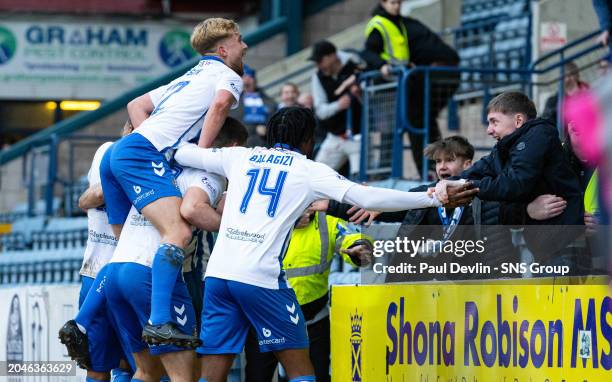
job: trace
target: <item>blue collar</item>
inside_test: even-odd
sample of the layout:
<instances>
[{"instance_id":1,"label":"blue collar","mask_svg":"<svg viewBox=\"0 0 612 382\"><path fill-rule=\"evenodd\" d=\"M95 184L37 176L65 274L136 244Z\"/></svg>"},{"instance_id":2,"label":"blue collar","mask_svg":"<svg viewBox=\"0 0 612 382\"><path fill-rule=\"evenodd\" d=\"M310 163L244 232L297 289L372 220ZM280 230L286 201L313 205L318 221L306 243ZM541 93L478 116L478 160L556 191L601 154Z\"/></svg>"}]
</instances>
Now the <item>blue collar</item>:
<instances>
[{"instance_id":1,"label":"blue collar","mask_svg":"<svg viewBox=\"0 0 612 382\"><path fill-rule=\"evenodd\" d=\"M213 60L218 61L222 63L224 63L224 61L220 58L216 56L201 56L200 60Z\"/></svg>"},{"instance_id":2,"label":"blue collar","mask_svg":"<svg viewBox=\"0 0 612 382\"><path fill-rule=\"evenodd\" d=\"M300 150L287 144L280 143L276 143L273 147L274 148L280 148L282 149L294 151L300 154L302 154Z\"/></svg>"}]
</instances>

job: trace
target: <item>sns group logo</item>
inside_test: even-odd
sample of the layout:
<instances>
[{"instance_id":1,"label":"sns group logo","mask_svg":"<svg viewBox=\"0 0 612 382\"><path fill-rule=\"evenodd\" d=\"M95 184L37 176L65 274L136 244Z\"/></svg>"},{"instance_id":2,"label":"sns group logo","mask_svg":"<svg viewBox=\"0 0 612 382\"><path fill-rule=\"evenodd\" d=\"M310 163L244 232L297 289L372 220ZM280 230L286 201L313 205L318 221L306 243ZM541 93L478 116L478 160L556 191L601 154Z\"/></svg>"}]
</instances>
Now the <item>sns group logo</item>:
<instances>
[{"instance_id":1,"label":"sns group logo","mask_svg":"<svg viewBox=\"0 0 612 382\"><path fill-rule=\"evenodd\" d=\"M185 62L194 57L196 53L192 48L190 42L190 34L185 31L177 29L167 32L161 40L159 46L159 51L160 57L165 64L170 67L175 67Z\"/></svg>"},{"instance_id":2,"label":"sns group logo","mask_svg":"<svg viewBox=\"0 0 612 382\"><path fill-rule=\"evenodd\" d=\"M17 44L15 37L12 32L5 28L0 25L0 65L4 64L10 60L14 55L16 50Z\"/></svg>"}]
</instances>

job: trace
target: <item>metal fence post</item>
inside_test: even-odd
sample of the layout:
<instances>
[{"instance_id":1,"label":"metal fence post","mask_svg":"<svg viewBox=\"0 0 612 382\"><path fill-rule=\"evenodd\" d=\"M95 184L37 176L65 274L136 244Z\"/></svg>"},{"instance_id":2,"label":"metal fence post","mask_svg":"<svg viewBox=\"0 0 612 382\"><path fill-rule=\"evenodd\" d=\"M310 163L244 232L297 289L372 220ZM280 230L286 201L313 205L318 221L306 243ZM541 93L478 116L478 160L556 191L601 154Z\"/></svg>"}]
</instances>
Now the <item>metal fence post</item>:
<instances>
[{"instance_id":1,"label":"metal fence post","mask_svg":"<svg viewBox=\"0 0 612 382\"><path fill-rule=\"evenodd\" d=\"M369 138L369 99L368 80L366 80L365 85L365 90L363 94L361 126L361 151L360 160L359 179L363 182L367 181L367 162L369 158L368 148Z\"/></svg>"},{"instance_id":2,"label":"metal fence post","mask_svg":"<svg viewBox=\"0 0 612 382\"><path fill-rule=\"evenodd\" d=\"M564 93L565 71L565 63L560 66L560 70L559 87L557 101L557 117L556 122L558 131L560 136L564 135L563 134L563 105ZM563 50L560 54L561 62L565 62Z\"/></svg>"},{"instance_id":3,"label":"metal fence post","mask_svg":"<svg viewBox=\"0 0 612 382\"><path fill-rule=\"evenodd\" d=\"M29 156L30 160L30 171L27 182L29 187L28 188L28 216L35 216L35 164L37 155L35 150L31 150L26 157L26 161Z\"/></svg>"},{"instance_id":4,"label":"metal fence post","mask_svg":"<svg viewBox=\"0 0 612 382\"><path fill-rule=\"evenodd\" d=\"M422 148L425 149L429 143L430 119L430 107L431 109L430 100L431 95L430 82L430 71L428 66L424 70L424 102L424 129L423 144ZM424 181L428 181L429 163L428 159L421 153L422 157L422 173L421 177Z\"/></svg>"},{"instance_id":5,"label":"metal fence post","mask_svg":"<svg viewBox=\"0 0 612 382\"><path fill-rule=\"evenodd\" d=\"M402 69L398 82L398 88L396 92L396 112L395 125L393 129L392 146L392 152L391 175L392 178L397 179L401 178L403 174L403 136L404 130L402 114L402 108L407 107L405 94L406 92L406 88L404 78L406 78L408 72Z\"/></svg>"},{"instance_id":6,"label":"metal fence post","mask_svg":"<svg viewBox=\"0 0 612 382\"><path fill-rule=\"evenodd\" d=\"M46 191L45 199L46 203L46 216L52 216L54 211L53 210L53 205L54 189L55 183L57 176L57 152L59 141L57 134L52 134L50 138L51 141L49 145L49 164L47 184Z\"/></svg>"}]
</instances>

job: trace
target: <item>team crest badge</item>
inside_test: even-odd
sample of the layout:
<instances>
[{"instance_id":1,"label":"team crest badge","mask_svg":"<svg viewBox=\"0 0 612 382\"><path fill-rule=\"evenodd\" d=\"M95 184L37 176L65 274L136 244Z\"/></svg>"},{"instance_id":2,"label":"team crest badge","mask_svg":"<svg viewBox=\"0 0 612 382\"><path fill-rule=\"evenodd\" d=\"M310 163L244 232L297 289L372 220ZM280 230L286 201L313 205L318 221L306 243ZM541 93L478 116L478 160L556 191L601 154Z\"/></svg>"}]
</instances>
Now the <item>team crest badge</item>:
<instances>
[{"instance_id":1,"label":"team crest badge","mask_svg":"<svg viewBox=\"0 0 612 382\"><path fill-rule=\"evenodd\" d=\"M363 314L359 315L356 309L355 315L350 315L351 327L351 334L350 338L351 346L351 366L352 382L362 382L362 371L361 367L362 363L362 326Z\"/></svg>"}]
</instances>

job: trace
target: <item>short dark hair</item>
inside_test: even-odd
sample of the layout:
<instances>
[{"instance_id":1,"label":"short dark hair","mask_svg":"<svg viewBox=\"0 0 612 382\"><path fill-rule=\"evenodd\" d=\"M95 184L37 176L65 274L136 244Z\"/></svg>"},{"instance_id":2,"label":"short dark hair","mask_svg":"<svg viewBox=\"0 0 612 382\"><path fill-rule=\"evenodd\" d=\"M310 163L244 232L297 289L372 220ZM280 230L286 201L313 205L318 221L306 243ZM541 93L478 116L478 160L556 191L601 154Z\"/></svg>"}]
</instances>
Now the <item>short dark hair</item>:
<instances>
[{"instance_id":1,"label":"short dark hair","mask_svg":"<svg viewBox=\"0 0 612 382\"><path fill-rule=\"evenodd\" d=\"M530 100L528 96L520 92L504 92L493 98L489 103L487 107L487 113L498 112L505 114L512 114L521 113L527 116L528 121L537 117L537 112L534 103Z\"/></svg>"},{"instance_id":2,"label":"short dark hair","mask_svg":"<svg viewBox=\"0 0 612 382\"><path fill-rule=\"evenodd\" d=\"M445 138L434 142L430 144L425 148L424 153L427 158L434 161L438 153L442 152L447 153L455 157L461 157L466 159L473 160L475 151L473 146L466 138L457 135Z\"/></svg>"},{"instance_id":3,"label":"short dark hair","mask_svg":"<svg viewBox=\"0 0 612 382\"><path fill-rule=\"evenodd\" d=\"M213 146L218 148L228 146L235 144L242 146L246 143L248 137L248 133L246 127L238 120L232 117L228 116L226 119L213 143Z\"/></svg>"},{"instance_id":4,"label":"short dark hair","mask_svg":"<svg viewBox=\"0 0 612 382\"><path fill-rule=\"evenodd\" d=\"M322 59L324 57L330 54L336 53L336 49L335 45L330 42L326 40L320 40L314 44L312 50L311 55L309 58L310 61L314 61L315 63L319 63Z\"/></svg>"},{"instance_id":5,"label":"short dark hair","mask_svg":"<svg viewBox=\"0 0 612 382\"><path fill-rule=\"evenodd\" d=\"M278 110L269 120L267 126L267 142L269 147L279 144L285 144L297 149L304 143L311 141L314 137L314 132L316 124L315 118L313 112L309 109L302 107L293 106Z\"/></svg>"}]
</instances>

